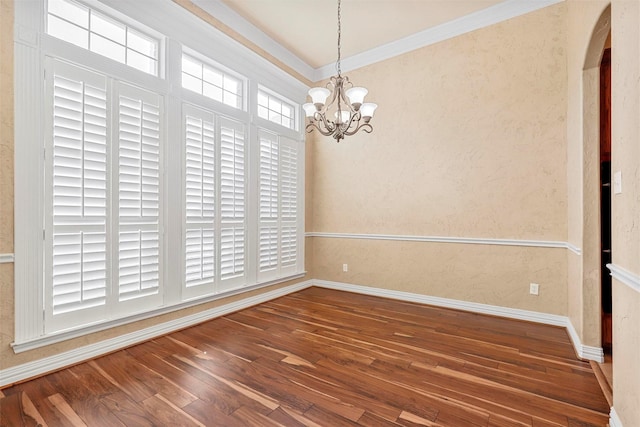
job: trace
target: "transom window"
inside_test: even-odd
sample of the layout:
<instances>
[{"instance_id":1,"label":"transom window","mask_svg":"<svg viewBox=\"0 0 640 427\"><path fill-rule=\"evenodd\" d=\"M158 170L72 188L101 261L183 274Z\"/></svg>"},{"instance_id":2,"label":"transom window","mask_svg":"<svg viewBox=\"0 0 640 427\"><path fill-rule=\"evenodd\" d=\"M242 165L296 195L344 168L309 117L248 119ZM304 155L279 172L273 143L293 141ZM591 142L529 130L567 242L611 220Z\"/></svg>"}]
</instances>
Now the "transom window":
<instances>
[{"instance_id":1,"label":"transom window","mask_svg":"<svg viewBox=\"0 0 640 427\"><path fill-rule=\"evenodd\" d=\"M69 0L48 0L47 33L52 36L152 75L158 76L159 40L130 27L123 23L107 16L79 3Z\"/></svg>"},{"instance_id":2,"label":"transom window","mask_svg":"<svg viewBox=\"0 0 640 427\"><path fill-rule=\"evenodd\" d=\"M296 109L293 103L289 102L262 89L258 90L258 116L262 118L283 126L290 129L295 129L295 113Z\"/></svg>"},{"instance_id":3,"label":"transom window","mask_svg":"<svg viewBox=\"0 0 640 427\"><path fill-rule=\"evenodd\" d=\"M237 109L243 109L243 93L244 83L242 79L224 71L224 70L205 63L192 56L183 53L182 60L182 87Z\"/></svg>"}]
</instances>

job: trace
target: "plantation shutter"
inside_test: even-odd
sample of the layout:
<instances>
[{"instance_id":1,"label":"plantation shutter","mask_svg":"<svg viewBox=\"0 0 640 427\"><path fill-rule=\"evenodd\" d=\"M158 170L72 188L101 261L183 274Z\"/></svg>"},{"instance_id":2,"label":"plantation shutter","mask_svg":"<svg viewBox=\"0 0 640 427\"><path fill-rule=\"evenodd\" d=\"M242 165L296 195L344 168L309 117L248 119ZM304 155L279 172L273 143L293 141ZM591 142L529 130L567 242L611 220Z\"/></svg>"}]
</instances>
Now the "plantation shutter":
<instances>
[{"instance_id":1,"label":"plantation shutter","mask_svg":"<svg viewBox=\"0 0 640 427\"><path fill-rule=\"evenodd\" d=\"M259 271L264 272L277 269L278 265L278 223L279 209L278 205L279 189L279 151L277 136L264 132L260 132L259 141L260 150L259 173Z\"/></svg>"},{"instance_id":2,"label":"plantation shutter","mask_svg":"<svg viewBox=\"0 0 640 427\"><path fill-rule=\"evenodd\" d=\"M295 268L298 261L298 244L299 236L298 226L299 212L298 208L299 172L298 168L299 162L298 155L299 157L298 147L295 141L282 137L280 139L280 150L281 154L280 163L280 174L281 196L280 202L281 222L280 241L281 245L280 260L282 270Z\"/></svg>"},{"instance_id":3,"label":"plantation shutter","mask_svg":"<svg viewBox=\"0 0 640 427\"><path fill-rule=\"evenodd\" d=\"M50 77L47 81L47 98L52 100L47 107L50 112L47 131L46 177L49 191L47 195L49 213L46 217L46 243L45 332L56 330L82 323L91 323L104 317L107 294L107 207L106 203L107 185L107 108L106 79L98 74L60 62L48 60L47 65Z\"/></svg>"},{"instance_id":4,"label":"plantation shutter","mask_svg":"<svg viewBox=\"0 0 640 427\"><path fill-rule=\"evenodd\" d=\"M217 240L215 236L216 185L215 144L215 130L213 114L185 105L183 109L183 118L185 149L185 188L185 217L186 221L185 238L185 257L184 294L189 297L205 294L214 290L215 272L215 244Z\"/></svg>"},{"instance_id":5,"label":"plantation shutter","mask_svg":"<svg viewBox=\"0 0 640 427\"><path fill-rule=\"evenodd\" d=\"M299 180L298 161L298 149L295 141L260 130L259 139L260 154L259 165L259 267L258 272L259 280L267 280L295 272L298 264L299 240L298 224L299 220L298 203Z\"/></svg>"},{"instance_id":6,"label":"plantation shutter","mask_svg":"<svg viewBox=\"0 0 640 427\"><path fill-rule=\"evenodd\" d=\"M159 201L160 187L160 95L120 83L118 90L117 134L118 138L117 151L118 163L117 167L118 185L118 243L119 251L117 260L118 286L118 298L120 302L136 299L135 305L140 308L154 305L160 297L159 267L160 245ZM147 300L146 304L140 300Z\"/></svg>"},{"instance_id":7,"label":"plantation shutter","mask_svg":"<svg viewBox=\"0 0 640 427\"><path fill-rule=\"evenodd\" d=\"M244 124L221 117L220 122L220 227L220 291L231 289L245 277L246 232L245 234L246 184L245 133Z\"/></svg>"}]
</instances>

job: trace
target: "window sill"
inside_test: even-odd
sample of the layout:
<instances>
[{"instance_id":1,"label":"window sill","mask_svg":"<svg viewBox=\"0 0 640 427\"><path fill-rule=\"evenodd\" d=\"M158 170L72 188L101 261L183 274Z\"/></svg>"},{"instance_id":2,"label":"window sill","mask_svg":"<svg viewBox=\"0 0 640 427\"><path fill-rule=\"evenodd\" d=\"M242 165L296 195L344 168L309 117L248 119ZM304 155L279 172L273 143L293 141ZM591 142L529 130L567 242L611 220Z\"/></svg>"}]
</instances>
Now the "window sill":
<instances>
[{"instance_id":1,"label":"window sill","mask_svg":"<svg viewBox=\"0 0 640 427\"><path fill-rule=\"evenodd\" d=\"M306 275L306 271L265 282L257 283L221 293L190 300L167 306L162 307L128 316L121 318L84 326L77 328L58 332L25 341L12 343L11 346L16 354L94 333L116 327L169 313L221 299L293 280L302 278Z\"/></svg>"}]
</instances>

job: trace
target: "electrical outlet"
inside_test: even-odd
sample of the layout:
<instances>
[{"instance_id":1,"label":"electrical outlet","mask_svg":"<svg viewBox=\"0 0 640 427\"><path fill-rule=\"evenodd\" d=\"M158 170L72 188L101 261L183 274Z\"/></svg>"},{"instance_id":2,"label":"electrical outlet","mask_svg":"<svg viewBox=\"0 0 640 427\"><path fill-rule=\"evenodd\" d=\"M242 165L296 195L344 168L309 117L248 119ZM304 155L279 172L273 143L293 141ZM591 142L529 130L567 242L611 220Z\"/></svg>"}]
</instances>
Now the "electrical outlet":
<instances>
[{"instance_id":1,"label":"electrical outlet","mask_svg":"<svg viewBox=\"0 0 640 427\"><path fill-rule=\"evenodd\" d=\"M344 263L342 268L343 270L343 272L348 272L348 264Z\"/></svg>"},{"instance_id":2,"label":"electrical outlet","mask_svg":"<svg viewBox=\"0 0 640 427\"><path fill-rule=\"evenodd\" d=\"M539 293L539 284L535 283L530 283L530 294L533 295L538 295Z\"/></svg>"}]
</instances>

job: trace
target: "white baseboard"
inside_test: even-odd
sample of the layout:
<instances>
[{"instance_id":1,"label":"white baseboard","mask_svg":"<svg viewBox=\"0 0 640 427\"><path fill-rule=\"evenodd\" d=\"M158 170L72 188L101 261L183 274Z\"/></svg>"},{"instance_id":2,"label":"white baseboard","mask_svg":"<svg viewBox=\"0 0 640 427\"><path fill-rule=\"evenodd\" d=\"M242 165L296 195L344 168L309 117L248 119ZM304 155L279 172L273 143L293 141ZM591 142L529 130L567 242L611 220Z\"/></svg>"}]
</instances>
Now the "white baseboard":
<instances>
[{"instance_id":1,"label":"white baseboard","mask_svg":"<svg viewBox=\"0 0 640 427\"><path fill-rule=\"evenodd\" d=\"M0 371L0 387L23 381L111 352L175 331L218 317L274 299L312 286L311 281L305 281L230 303L217 307L137 331L64 352L59 354L5 369Z\"/></svg>"},{"instance_id":2,"label":"white baseboard","mask_svg":"<svg viewBox=\"0 0 640 427\"><path fill-rule=\"evenodd\" d=\"M623 425L614 407L612 407L610 413L609 427L623 427Z\"/></svg>"},{"instance_id":3,"label":"white baseboard","mask_svg":"<svg viewBox=\"0 0 640 427\"><path fill-rule=\"evenodd\" d=\"M578 356L583 359L592 360L600 363L604 362L604 350L600 347L595 347L583 345L572 323L567 318L567 323L566 327L572 342L575 350Z\"/></svg>"},{"instance_id":4,"label":"white baseboard","mask_svg":"<svg viewBox=\"0 0 640 427\"><path fill-rule=\"evenodd\" d=\"M583 345L569 317L531 311L471 302L392 290L345 283L312 279L311 283L315 286L358 293L432 305L439 307L457 309L477 313L493 315L508 318L564 327L566 328L578 357L584 359L604 362L604 354L602 348L587 346Z\"/></svg>"},{"instance_id":5,"label":"white baseboard","mask_svg":"<svg viewBox=\"0 0 640 427\"><path fill-rule=\"evenodd\" d=\"M573 325L567 317L556 315L444 298L338 282L319 280L308 280L211 309L178 319L75 349L52 356L5 369L0 371L0 387L23 381L50 372L111 352L178 330L298 291L314 286L431 305L540 323L566 327L579 357L601 362L603 358L602 349L582 345Z\"/></svg>"}]
</instances>

